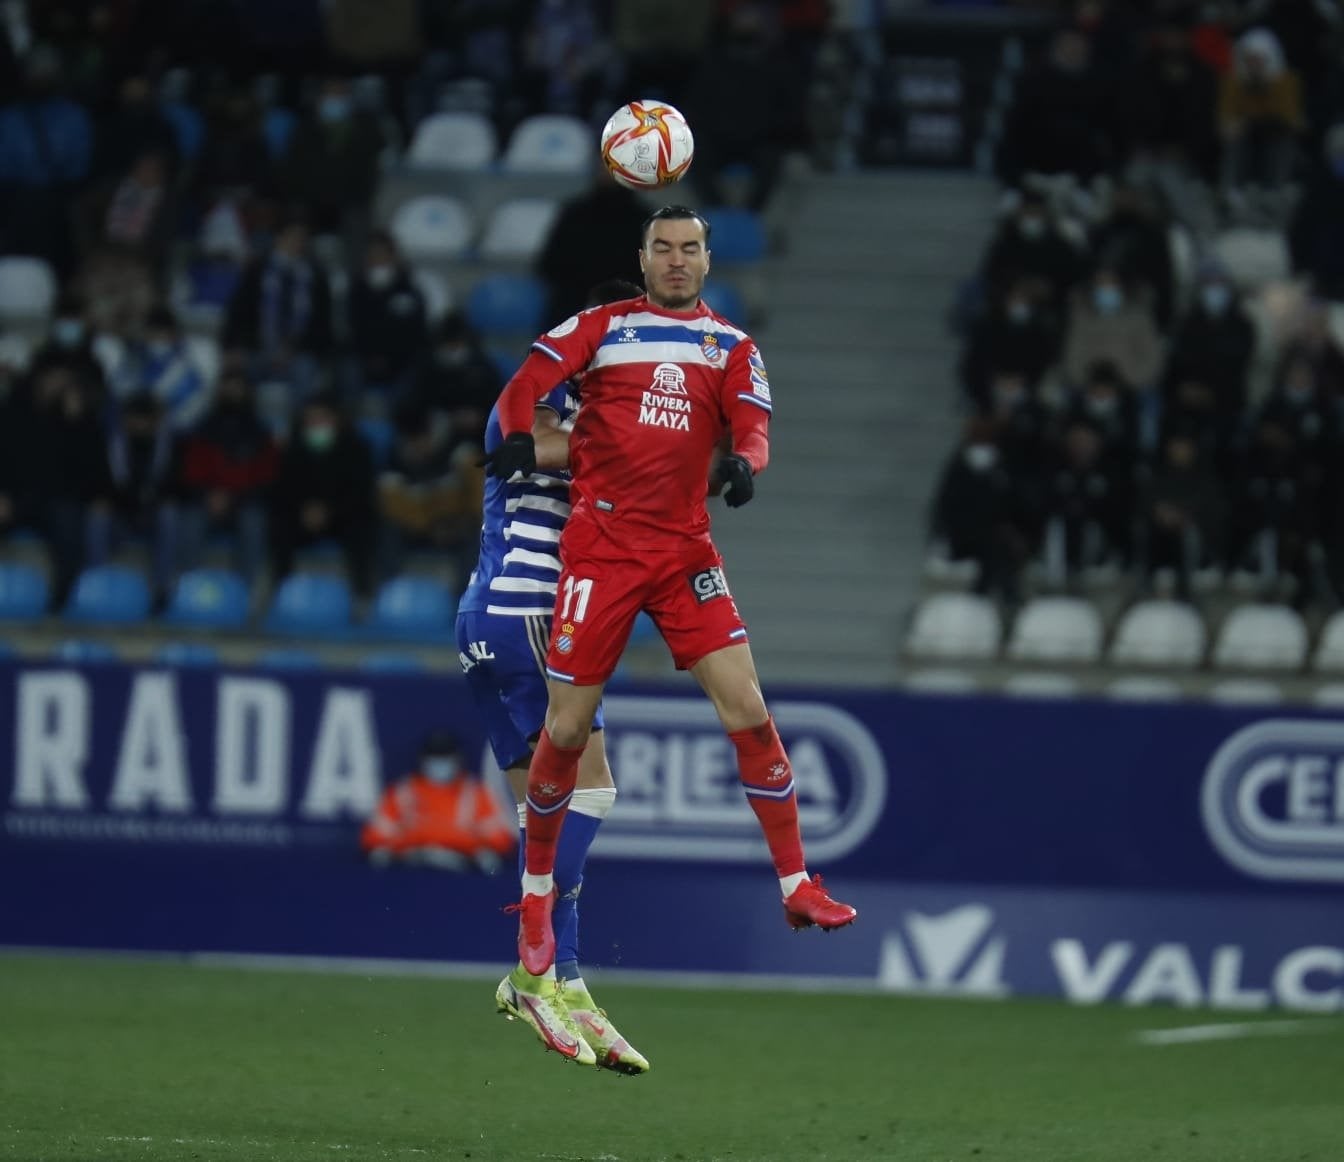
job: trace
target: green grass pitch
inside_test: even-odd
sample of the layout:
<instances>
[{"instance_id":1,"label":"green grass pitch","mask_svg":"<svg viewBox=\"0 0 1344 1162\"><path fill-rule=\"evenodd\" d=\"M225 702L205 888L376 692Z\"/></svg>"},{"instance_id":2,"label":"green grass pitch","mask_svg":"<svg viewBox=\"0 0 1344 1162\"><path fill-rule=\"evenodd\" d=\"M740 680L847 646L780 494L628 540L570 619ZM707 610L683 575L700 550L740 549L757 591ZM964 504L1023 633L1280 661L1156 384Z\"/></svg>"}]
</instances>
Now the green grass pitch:
<instances>
[{"instance_id":1,"label":"green grass pitch","mask_svg":"<svg viewBox=\"0 0 1344 1162\"><path fill-rule=\"evenodd\" d=\"M510 1160L808 1162L1150 1162L1339 1162L1344 1153L1344 1022L1334 1016L1297 1023L1273 1036L1156 1047L1137 1042L1138 1030L1241 1019L1224 1014L803 993L599 986L599 1000L654 1064L649 1076L631 1079L571 1065L543 1051L524 1028L494 1015L492 981L247 971L125 959L0 955L0 1160L121 1160L125 1162Z\"/></svg>"}]
</instances>

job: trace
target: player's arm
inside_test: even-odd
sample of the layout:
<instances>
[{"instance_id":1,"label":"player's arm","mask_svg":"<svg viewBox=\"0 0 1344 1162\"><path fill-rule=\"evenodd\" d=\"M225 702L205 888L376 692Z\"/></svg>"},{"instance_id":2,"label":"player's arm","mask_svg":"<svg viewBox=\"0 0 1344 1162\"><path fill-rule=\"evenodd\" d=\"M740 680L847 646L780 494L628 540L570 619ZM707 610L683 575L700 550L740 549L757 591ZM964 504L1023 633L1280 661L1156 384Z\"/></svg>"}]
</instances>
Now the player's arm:
<instances>
[{"instance_id":1,"label":"player's arm","mask_svg":"<svg viewBox=\"0 0 1344 1162\"><path fill-rule=\"evenodd\" d=\"M534 410L532 433L535 446L537 468L546 471L558 471L568 469L570 427L564 424L555 410L547 406L537 406Z\"/></svg>"},{"instance_id":2,"label":"player's arm","mask_svg":"<svg viewBox=\"0 0 1344 1162\"><path fill-rule=\"evenodd\" d=\"M724 376L722 403L731 436L731 450L720 458L714 474L722 485L726 504L739 508L754 496L754 477L766 468L769 456L768 425L772 408L769 385L763 362L753 343L747 339L734 349Z\"/></svg>"}]
</instances>

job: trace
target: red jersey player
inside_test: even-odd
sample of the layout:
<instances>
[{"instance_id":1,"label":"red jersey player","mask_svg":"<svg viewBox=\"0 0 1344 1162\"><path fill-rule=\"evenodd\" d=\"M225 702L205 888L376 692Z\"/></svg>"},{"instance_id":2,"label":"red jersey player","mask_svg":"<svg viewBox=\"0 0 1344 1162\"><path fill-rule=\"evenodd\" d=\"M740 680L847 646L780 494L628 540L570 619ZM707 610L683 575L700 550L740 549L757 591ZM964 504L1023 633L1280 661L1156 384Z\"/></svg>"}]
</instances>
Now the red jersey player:
<instances>
[{"instance_id":1,"label":"red jersey player","mask_svg":"<svg viewBox=\"0 0 1344 1162\"><path fill-rule=\"evenodd\" d=\"M526 870L520 911L519 956L527 971L540 975L553 967L555 943L551 922L555 847L595 712L640 610L649 612L680 668L690 670L708 695L737 753L741 783L762 828L781 886L786 920L793 928L836 928L853 922L856 910L834 900L806 873L790 764L763 699L742 620L727 587L705 504L705 483L716 446L727 431L733 445L714 472L728 506L737 507L752 499L755 475L766 466L771 396L764 365L751 337L713 313L699 298L710 260L708 221L690 209L670 205L645 222L639 255L647 295L586 310L542 335L496 405L505 439L487 458L487 472L504 479L536 468L532 427L535 404L560 380L582 374L582 402L570 440L571 515L559 538L561 569L546 664L549 696L545 724L527 772Z\"/></svg>"}]
</instances>

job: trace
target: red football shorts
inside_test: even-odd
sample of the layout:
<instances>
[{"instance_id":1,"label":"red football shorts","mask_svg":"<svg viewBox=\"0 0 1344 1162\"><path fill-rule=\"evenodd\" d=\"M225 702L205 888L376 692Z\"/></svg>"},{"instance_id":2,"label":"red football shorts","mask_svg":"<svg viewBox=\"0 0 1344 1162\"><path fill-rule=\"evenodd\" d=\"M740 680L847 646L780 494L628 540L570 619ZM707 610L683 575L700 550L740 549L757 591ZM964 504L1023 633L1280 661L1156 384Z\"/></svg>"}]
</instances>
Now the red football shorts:
<instances>
[{"instance_id":1,"label":"red football shorts","mask_svg":"<svg viewBox=\"0 0 1344 1162\"><path fill-rule=\"evenodd\" d=\"M549 677L581 686L605 683L616 669L638 614L647 611L667 644L678 669L688 669L714 651L747 641L747 632L724 579L721 556L707 538L681 551L652 552L636 557L593 552L586 544L561 544L562 564L546 666Z\"/></svg>"}]
</instances>

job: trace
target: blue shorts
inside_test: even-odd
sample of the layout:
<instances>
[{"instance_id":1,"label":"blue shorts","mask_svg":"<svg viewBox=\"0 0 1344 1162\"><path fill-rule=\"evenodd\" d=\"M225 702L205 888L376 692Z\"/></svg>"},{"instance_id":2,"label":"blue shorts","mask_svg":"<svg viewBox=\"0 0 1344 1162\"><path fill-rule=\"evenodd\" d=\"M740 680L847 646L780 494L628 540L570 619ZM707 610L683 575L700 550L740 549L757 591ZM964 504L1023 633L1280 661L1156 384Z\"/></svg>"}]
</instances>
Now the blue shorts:
<instances>
[{"instance_id":1,"label":"blue shorts","mask_svg":"<svg viewBox=\"0 0 1344 1162\"><path fill-rule=\"evenodd\" d=\"M526 765L532 745L544 725L548 697L545 661L552 623L549 615L508 616L477 611L461 611L456 618L456 641L466 681L482 718L490 745L500 769ZM603 729L603 714L600 705L594 719L593 730Z\"/></svg>"}]
</instances>

